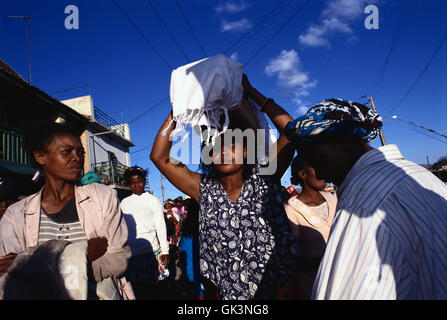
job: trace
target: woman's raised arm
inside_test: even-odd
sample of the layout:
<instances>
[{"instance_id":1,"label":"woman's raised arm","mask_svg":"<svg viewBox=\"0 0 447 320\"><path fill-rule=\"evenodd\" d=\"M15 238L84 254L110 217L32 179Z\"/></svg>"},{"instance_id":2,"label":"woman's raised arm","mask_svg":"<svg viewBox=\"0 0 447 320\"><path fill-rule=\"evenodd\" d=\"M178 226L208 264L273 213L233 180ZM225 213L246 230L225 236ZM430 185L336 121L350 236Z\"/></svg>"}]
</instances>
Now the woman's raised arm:
<instances>
[{"instance_id":1,"label":"woman's raised arm","mask_svg":"<svg viewBox=\"0 0 447 320\"><path fill-rule=\"evenodd\" d=\"M273 123L279 132L280 136L276 143L276 153L270 155L270 161L277 161L277 169L274 175L274 179L280 180L291 163L295 150L293 146L284 134L284 130L288 123L294 119L281 107L274 102L272 98L267 98L251 85L245 73L243 76L242 83L245 93L253 99L257 104L261 106L262 111L266 113Z\"/></svg>"},{"instance_id":2,"label":"woman's raised arm","mask_svg":"<svg viewBox=\"0 0 447 320\"><path fill-rule=\"evenodd\" d=\"M177 188L198 202L199 202L199 194L200 174L194 172L190 170L182 163L170 158L170 152L172 144L169 138L170 134L175 127L175 122L172 122L172 111L171 111L161 127L155 139L151 153L150 158L162 174ZM164 135L163 132L168 126L169 126Z\"/></svg>"}]
</instances>

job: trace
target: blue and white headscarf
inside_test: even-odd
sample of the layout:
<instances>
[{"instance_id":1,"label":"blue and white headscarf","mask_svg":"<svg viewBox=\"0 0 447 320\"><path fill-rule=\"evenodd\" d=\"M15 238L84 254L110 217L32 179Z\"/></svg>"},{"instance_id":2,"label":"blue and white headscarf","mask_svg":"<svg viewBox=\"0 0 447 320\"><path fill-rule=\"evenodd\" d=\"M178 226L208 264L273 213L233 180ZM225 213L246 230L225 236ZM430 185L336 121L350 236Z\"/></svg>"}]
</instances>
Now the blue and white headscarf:
<instances>
[{"instance_id":1,"label":"blue and white headscarf","mask_svg":"<svg viewBox=\"0 0 447 320\"><path fill-rule=\"evenodd\" d=\"M367 107L359 103L336 98L332 98L320 102L306 112L306 114L288 123L285 132L289 140L296 143L301 142L308 142L335 134L347 136L354 136L359 137L367 142L374 140L377 136L382 125L382 119L380 115Z\"/></svg>"}]
</instances>

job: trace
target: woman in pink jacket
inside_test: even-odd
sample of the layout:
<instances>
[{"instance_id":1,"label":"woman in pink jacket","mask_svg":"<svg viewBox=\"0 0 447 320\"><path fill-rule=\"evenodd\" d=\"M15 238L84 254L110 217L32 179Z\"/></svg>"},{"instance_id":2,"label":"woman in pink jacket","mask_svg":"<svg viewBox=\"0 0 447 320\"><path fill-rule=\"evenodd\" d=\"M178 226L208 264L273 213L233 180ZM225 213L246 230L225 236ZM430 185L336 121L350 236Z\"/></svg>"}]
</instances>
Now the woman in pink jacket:
<instances>
[{"instance_id":1,"label":"woman in pink jacket","mask_svg":"<svg viewBox=\"0 0 447 320\"><path fill-rule=\"evenodd\" d=\"M317 178L314 169L297 156L292 162L291 169L291 182L294 186L300 184L302 188L301 193L293 196L286 201L285 205L285 209L295 236L298 240L302 254L300 264L293 276L293 281L289 282L290 288L283 288L282 293L293 299L310 299L314 282L320 263L325 251L332 222L333 221L337 202L337 196L325 191L326 181Z\"/></svg>"},{"instance_id":2,"label":"woman in pink jacket","mask_svg":"<svg viewBox=\"0 0 447 320\"><path fill-rule=\"evenodd\" d=\"M110 187L99 184L93 184L82 186L77 185L84 165L84 151L78 134L73 131L67 126L55 123L49 123L28 134L26 140L26 148L30 156L32 165L45 173L45 185L38 193L31 195L9 207L5 213L0 223L0 258L0 276L5 273L17 254L28 248L37 246L49 240L64 240L72 242L88 241L88 259L94 279L97 283L108 277L118 277L123 274L127 267L127 262L130 256L130 251L126 245L128 231L121 213L118 200L114 192Z\"/></svg>"}]
</instances>

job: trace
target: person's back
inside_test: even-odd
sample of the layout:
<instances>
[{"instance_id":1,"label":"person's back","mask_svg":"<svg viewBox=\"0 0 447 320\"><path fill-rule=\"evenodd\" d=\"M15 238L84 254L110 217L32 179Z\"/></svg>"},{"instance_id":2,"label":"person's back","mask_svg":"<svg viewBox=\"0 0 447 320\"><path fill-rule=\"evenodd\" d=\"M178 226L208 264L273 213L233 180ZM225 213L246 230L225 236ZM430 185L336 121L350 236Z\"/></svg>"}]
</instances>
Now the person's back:
<instances>
[{"instance_id":1,"label":"person's back","mask_svg":"<svg viewBox=\"0 0 447 320\"><path fill-rule=\"evenodd\" d=\"M317 299L446 299L447 266L447 187L428 170L412 162L404 160L396 146L390 145L365 153L351 169L338 191L339 199L337 210L324 260L320 268L314 288Z\"/></svg>"}]
</instances>

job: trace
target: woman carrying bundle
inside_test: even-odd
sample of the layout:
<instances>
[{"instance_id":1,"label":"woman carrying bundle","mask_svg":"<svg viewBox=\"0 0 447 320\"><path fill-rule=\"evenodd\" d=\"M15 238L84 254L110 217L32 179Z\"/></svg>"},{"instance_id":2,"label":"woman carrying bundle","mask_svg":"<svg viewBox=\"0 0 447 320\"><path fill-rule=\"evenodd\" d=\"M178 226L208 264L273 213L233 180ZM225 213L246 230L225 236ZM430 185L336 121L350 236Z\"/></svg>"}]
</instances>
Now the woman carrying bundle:
<instances>
[{"instance_id":1,"label":"woman carrying bundle","mask_svg":"<svg viewBox=\"0 0 447 320\"><path fill-rule=\"evenodd\" d=\"M242 81L245 94L255 101L270 118L280 133L275 152L271 154L269 160L277 162L277 169L273 175L260 175L260 164L251 165L247 163L247 145L236 141L230 145L224 145L212 155L214 162L206 167L206 174L199 174L190 170L181 163L174 164L170 156L171 142L169 137L176 125L172 120L172 111L167 117L155 139L151 155L151 160L173 185L199 203L200 207L199 227L200 257L200 271L202 275L216 285L221 298L226 300L245 299L272 299L284 280L292 270L298 250L296 242L287 219L281 197L280 179L288 167L295 151L283 132L288 122L292 120L291 116L271 99L267 99L252 86L244 74ZM244 130L244 126L233 122L229 127ZM231 163L221 162L225 158L231 158Z\"/></svg>"}]
</instances>

